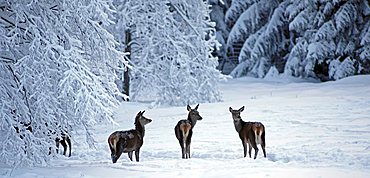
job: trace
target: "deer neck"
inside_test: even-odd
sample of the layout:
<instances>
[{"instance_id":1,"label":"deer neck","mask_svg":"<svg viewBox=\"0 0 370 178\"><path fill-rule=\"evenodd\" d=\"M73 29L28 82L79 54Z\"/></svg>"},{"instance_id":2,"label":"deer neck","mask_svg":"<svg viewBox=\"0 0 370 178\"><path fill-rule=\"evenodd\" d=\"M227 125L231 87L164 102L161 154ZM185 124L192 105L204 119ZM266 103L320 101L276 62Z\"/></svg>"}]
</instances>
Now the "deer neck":
<instances>
[{"instance_id":1,"label":"deer neck","mask_svg":"<svg viewBox=\"0 0 370 178\"><path fill-rule=\"evenodd\" d=\"M140 122L136 123L135 124L135 130L139 132L140 133L143 138L145 134L145 127L144 126L140 124Z\"/></svg>"},{"instance_id":2,"label":"deer neck","mask_svg":"<svg viewBox=\"0 0 370 178\"><path fill-rule=\"evenodd\" d=\"M192 128L194 127L197 121L197 120L190 117L190 115L188 115L188 119L186 120L189 120L191 124Z\"/></svg>"},{"instance_id":3,"label":"deer neck","mask_svg":"<svg viewBox=\"0 0 370 178\"><path fill-rule=\"evenodd\" d=\"M235 128L238 133L241 131L243 124L243 123L242 119L238 119L240 120L234 120L234 124Z\"/></svg>"}]
</instances>

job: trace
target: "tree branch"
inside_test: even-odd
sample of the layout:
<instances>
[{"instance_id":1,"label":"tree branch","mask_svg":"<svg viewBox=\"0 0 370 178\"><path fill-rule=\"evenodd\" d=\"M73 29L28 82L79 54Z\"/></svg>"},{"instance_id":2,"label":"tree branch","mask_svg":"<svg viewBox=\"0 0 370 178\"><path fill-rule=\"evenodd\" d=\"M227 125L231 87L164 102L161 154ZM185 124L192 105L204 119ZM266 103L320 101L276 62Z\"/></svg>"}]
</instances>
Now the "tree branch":
<instances>
[{"instance_id":1,"label":"tree branch","mask_svg":"<svg viewBox=\"0 0 370 178\"><path fill-rule=\"evenodd\" d=\"M180 15L184 20L198 36L201 36L199 33L193 26L188 19L180 10L180 9L170 2L169 4L173 7L174 7L174 8Z\"/></svg>"}]
</instances>

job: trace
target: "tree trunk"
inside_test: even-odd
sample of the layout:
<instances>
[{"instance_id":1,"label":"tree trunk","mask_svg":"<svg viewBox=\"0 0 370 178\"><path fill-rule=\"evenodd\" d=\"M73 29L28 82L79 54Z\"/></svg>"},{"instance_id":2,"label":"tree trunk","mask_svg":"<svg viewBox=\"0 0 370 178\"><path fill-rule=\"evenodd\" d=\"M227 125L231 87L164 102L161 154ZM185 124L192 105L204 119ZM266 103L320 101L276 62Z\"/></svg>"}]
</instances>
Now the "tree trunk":
<instances>
[{"instance_id":1,"label":"tree trunk","mask_svg":"<svg viewBox=\"0 0 370 178\"><path fill-rule=\"evenodd\" d=\"M126 68L126 71L124 71L124 80L123 93L128 96L129 96L129 85L130 81L129 72L129 68ZM127 52L130 54L127 56L128 60L130 60L131 52L130 44L131 40L131 34L130 30L126 30L125 35L125 46L126 44L125 52ZM128 97L126 100L127 101L129 101Z\"/></svg>"}]
</instances>

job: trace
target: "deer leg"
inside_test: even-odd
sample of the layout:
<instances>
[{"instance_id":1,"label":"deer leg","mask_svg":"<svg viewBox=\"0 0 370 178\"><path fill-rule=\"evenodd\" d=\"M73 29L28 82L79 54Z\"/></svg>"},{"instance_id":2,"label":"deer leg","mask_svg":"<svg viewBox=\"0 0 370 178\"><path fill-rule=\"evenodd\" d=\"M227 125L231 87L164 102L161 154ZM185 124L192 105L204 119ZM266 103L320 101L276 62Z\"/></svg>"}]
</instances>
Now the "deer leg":
<instances>
[{"instance_id":1,"label":"deer leg","mask_svg":"<svg viewBox=\"0 0 370 178\"><path fill-rule=\"evenodd\" d=\"M136 161L139 162L139 160L140 148L138 148L135 152Z\"/></svg>"},{"instance_id":2,"label":"deer leg","mask_svg":"<svg viewBox=\"0 0 370 178\"><path fill-rule=\"evenodd\" d=\"M67 150L67 144L65 139L62 139L60 142L60 143L63 147L64 151L63 154L65 157Z\"/></svg>"},{"instance_id":3,"label":"deer leg","mask_svg":"<svg viewBox=\"0 0 370 178\"><path fill-rule=\"evenodd\" d=\"M250 142L248 142L249 150L249 157L251 158L252 147Z\"/></svg>"},{"instance_id":4,"label":"deer leg","mask_svg":"<svg viewBox=\"0 0 370 178\"><path fill-rule=\"evenodd\" d=\"M182 158L183 159L185 159L185 152L186 154L185 149L185 142L182 141L182 139L179 139L179 143L181 148Z\"/></svg>"},{"instance_id":5,"label":"deer leg","mask_svg":"<svg viewBox=\"0 0 370 178\"><path fill-rule=\"evenodd\" d=\"M67 135L66 139L65 139L68 144L69 149L69 153L68 157L72 156L71 155L71 148L72 144L71 146L71 141L69 137Z\"/></svg>"},{"instance_id":6,"label":"deer leg","mask_svg":"<svg viewBox=\"0 0 370 178\"><path fill-rule=\"evenodd\" d=\"M184 144L183 154L184 156L183 157L184 159L188 159L188 146L185 142Z\"/></svg>"},{"instance_id":7,"label":"deer leg","mask_svg":"<svg viewBox=\"0 0 370 178\"><path fill-rule=\"evenodd\" d=\"M185 159L185 149L184 145L186 145L181 141L179 141L179 143L181 147L182 155L182 159Z\"/></svg>"},{"instance_id":8,"label":"deer leg","mask_svg":"<svg viewBox=\"0 0 370 178\"><path fill-rule=\"evenodd\" d=\"M265 147L266 146L265 143L265 132L263 132L261 136L262 141L261 145L263 152L265 158L266 158L266 154Z\"/></svg>"},{"instance_id":9,"label":"deer leg","mask_svg":"<svg viewBox=\"0 0 370 178\"><path fill-rule=\"evenodd\" d=\"M60 139L58 138L55 139L56 145L56 153L58 154L59 153L59 149ZM49 156L51 153L51 148L49 148Z\"/></svg>"},{"instance_id":10,"label":"deer leg","mask_svg":"<svg viewBox=\"0 0 370 178\"><path fill-rule=\"evenodd\" d=\"M184 153L184 158L186 159L190 158L190 142L188 142L188 139L190 138L186 138L185 140L184 138L184 151L183 155Z\"/></svg>"},{"instance_id":11,"label":"deer leg","mask_svg":"<svg viewBox=\"0 0 370 178\"><path fill-rule=\"evenodd\" d=\"M247 149L248 151L247 143L244 141L242 141L244 151L243 154L244 152L244 157L248 156L247 155Z\"/></svg>"},{"instance_id":12,"label":"deer leg","mask_svg":"<svg viewBox=\"0 0 370 178\"><path fill-rule=\"evenodd\" d=\"M192 130L190 130L188 136L186 140L186 148L187 158L191 158L190 153L190 149L192 134Z\"/></svg>"},{"instance_id":13,"label":"deer leg","mask_svg":"<svg viewBox=\"0 0 370 178\"><path fill-rule=\"evenodd\" d=\"M190 142L187 146L186 144L186 154L187 158L190 158Z\"/></svg>"},{"instance_id":14,"label":"deer leg","mask_svg":"<svg viewBox=\"0 0 370 178\"><path fill-rule=\"evenodd\" d=\"M185 157L185 153L184 146L185 144L183 136L180 132L179 124L177 124L174 130L175 130L175 134L177 139L178 139L179 144L181 148L182 159L186 158Z\"/></svg>"},{"instance_id":15,"label":"deer leg","mask_svg":"<svg viewBox=\"0 0 370 178\"><path fill-rule=\"evenodd\" d=\"M255 160L257 156L259 150L255 142L252 141L251 145L253 145L251 146L255 149L255 153L254 158Z\"/></svg>"},{"instance_id":16,"label":"deer leg","mask_svg":"<svg viewBox=\"0 0 370 178\"><path fill-rule=\"evenodd\" d=\"M132 157L133 153L133 151L129 152L128 151L128 156L131 161L133 161Z\"/></svg>"}]
</instances>

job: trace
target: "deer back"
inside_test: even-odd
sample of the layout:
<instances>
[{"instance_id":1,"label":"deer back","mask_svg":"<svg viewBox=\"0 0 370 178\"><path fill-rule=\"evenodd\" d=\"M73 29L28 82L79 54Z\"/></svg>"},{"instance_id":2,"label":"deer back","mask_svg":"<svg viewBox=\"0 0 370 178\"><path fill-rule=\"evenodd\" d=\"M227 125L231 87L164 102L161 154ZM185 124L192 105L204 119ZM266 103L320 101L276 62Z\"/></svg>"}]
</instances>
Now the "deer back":
<instances>
[{"instance_id":1,"label":"deer back","mask_svg":"<svg viewBox=\"0 0 370 178\"><path fill-rule=\"evenodd\" d=\"M239 132L239 136L244 139L251 140L255 140L255 136L253 130L253 122L246 122L242 121L245 123L243 123L241 131Z\"/></svg>"},{"instance_id":2,"label":"deer back","mask_svg":"<svg viewBox=\"0 0 370 178\"><path fill-rule=\"evenodd\" d=\"M121 151L126 152L133 151L142 146L143 144L143 138L141 134L136 130L131 130L127 131L117 131L112 134L111 135L109 138L109 142L112 147L116 149L118 148L116 147L121 147L124 149Z\"/></svg>"}]
</instances>

